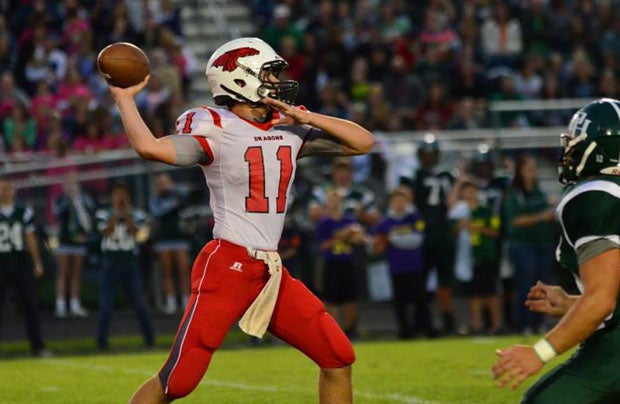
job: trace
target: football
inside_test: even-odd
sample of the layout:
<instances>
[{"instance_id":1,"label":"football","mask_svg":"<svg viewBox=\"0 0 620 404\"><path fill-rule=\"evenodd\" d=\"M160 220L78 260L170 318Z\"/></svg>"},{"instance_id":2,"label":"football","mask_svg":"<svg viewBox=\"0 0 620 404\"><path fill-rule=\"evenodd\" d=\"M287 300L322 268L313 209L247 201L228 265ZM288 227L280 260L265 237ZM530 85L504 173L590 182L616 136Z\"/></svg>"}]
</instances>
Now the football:
<instances>
[{"instance_id":1,"label":"football","mask_svg":"<svg viewBox=\"0 0 620 404\"><path fill-rule=\"evenodd\" d=\"M146 54L138 47L130 43L124 42L117 42L109 45L102 49L97 58L97 66L100 73L112 85L124 88L138 84L150 73L150 63Z\"/></svg>"}]
</instances>

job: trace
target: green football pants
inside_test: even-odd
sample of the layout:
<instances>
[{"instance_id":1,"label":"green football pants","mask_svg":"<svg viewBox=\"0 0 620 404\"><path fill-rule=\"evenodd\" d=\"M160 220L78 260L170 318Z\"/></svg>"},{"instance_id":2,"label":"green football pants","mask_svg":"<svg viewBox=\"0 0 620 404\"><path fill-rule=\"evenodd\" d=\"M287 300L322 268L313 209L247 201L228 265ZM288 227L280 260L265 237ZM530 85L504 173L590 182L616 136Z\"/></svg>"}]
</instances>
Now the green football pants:
<instances>
[{"instance_id":1,"label":"green football pants","mask_svg":"<svg viewBox=\"0 0 620 404\"><path fill-rule=\"evenodd\" d=\"M602 330L596 333L583 343L570 359L544 376L526 392L521 403L526 404L605 404L620 403L620 326L610 330Z\"/></svg>"}]
</instances>

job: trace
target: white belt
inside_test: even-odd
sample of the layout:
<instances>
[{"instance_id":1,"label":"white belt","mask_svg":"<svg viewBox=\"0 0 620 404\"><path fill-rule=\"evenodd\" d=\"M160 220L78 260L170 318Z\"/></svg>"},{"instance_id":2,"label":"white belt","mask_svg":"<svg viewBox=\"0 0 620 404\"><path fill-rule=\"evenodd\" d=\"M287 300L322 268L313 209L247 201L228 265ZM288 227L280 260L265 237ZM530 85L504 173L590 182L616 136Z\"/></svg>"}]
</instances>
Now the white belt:
<instances>
[{"instance_id":1,"label":"white belt","mask_svg":"<svg viewBox=\"0 0 620 404\"><path fill-rule=\"evenodd\" d=\"M268 327L274 310L278 295L282 274L282 262L278 252L265 251L257 250L247 247L248 254L253 258L263 261L268 267L270 277L256 298L245 312L239 322L241 330L250 335L262 338Z\"/></svg>"}]
</instances>

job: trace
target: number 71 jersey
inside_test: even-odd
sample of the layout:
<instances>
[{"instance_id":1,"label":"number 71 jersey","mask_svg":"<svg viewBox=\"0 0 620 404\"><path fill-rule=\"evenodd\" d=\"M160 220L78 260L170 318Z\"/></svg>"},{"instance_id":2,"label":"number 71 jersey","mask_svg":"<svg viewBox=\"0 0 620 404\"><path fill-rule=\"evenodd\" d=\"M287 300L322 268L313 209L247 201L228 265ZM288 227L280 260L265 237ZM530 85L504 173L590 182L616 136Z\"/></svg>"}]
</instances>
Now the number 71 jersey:
<instances>
[{"instance_id":1,"label":"number 71 jersey","mask_svg":"<svg viewBox=\"0 0 620 404\"><path fill-rule=\"evenodd\" d=\"M310 126L273 126L269 123L261 124L244 119L225 109L201 107L191 109L182 114L177 121L177 134L194 136L208 157L207 163L201 165L210 193L210 205L214 215L215 223L213 233L215 238L221 238L243 246L266 250L276 250L282 231L289 193L296 169L296 158L303 145L304 138L310 131Z\"/></svg>"}]
</instances>

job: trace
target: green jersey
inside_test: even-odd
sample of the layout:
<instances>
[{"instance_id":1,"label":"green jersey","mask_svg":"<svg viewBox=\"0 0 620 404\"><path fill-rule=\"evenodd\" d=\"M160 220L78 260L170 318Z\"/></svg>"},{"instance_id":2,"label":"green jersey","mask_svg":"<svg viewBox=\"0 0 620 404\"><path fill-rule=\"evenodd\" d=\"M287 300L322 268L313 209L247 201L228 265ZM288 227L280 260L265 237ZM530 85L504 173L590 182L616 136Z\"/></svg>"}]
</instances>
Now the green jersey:
<instances>
[{"instance_id":1,"label":"green jersey","mask_svg":"<svg viewBox=\"0 0 620 404\"><path fill-rule=\"evenodd\" d=\"M567 188L557 208L557 212L562 230L560 242L556 251L556 257L559 263L575 277L579 290L583 290L579 280L579 264L611 248L620 248L620 216L617 212L620 208L620 178L614 177L597 177L597 178L585 180ZM615 325L620 314L620 305L617 305L614 315L605 321L605 326Z\"/></svg>"},{"instance_id":2,"label":"green jersey","mask_svg":"<svg viewBox=\"0 0 620 404\"><path fill-rule=\"evenodd\" d=\"M416 174L413 184L413 188L416 204L431 231L433 224L445 221L447 213L447 198L454 182L454 176L448 171L437 169L431 171L427 170L419 169Z\"/></svg>"},{"instance_id":3,"label":"green jersey","mask_svg":"<svg viewBox=\"0 0 620 404\"><path fill-rule=\"evenodd\" d=\"M516 188L511 188L507 194L504 203L504 215L506 235L509 241L530 244L549 244L554 238L554 224L550 223L540 223L530 226L516 227L512 225L513 220L518 216L525 214L532 214L542 212L549 208L547 195L539 188L530 193L526 193L521 190Z\"/></svg>"},{"instance_id":4,"label":"green jersey","mask_svg":"<svg viewBox=\"0 0 620 404\"><path fill-rule=\"evenodd\" d=\"M498 245L496 239L478 232L470 231L470 239L473 251L474 265L490 263L496 261L498 257ZM491 209L485 206L479 206L474 210L472 211L470 220L473 225L478 225L482 227L488 227L499 231L501 223L499 216L493 213Z\"/></svg>"},{"instance_id":5,"label":"green jersey","mask_svg":"<svg viewBox=\"0 0 620 404\"><path fill-rule=\"evenodd\" d=\"M34 219L34 210L29 206L10 205L12 206L0 206L0 257L6 257L10 254L23 253L26 251L25 239L26 234L35 230Z\"/></svg>"},{"instance_id":6,"label":"green jersey","mask_svg":"<svg viewBox=\"0 0 620 404\"><path fill-rule=\"evenodd\" d=\"M94 200L84 193L81 193L72 198L63 194L54 202L54 214L58 221L59 225L59 232L58 236L61 244L69 243L70 244L80 244L85 242L92 230L92 220L95 210Z\"/></svg>"},{"instance_id":7,"label":"green jersey","mask_svg":"<svg viewBox=\"0 0 620 404\"><path fill-rule=\"evenodd\" d=\"M136 235L129 232L125 222L122 218L115 225L112 233L106 236L102 236L101 245L101 249L103 256L111 260L120 261L131 259L137 255L137 248ZM97 227L101 233L107 226L114 213L113 209L102 209L96 212ZM136 227L141 228L145 225L146 219L145 213L139 210L132 210L131 215Z\"/></svg>"},{"instance_id":8,"label":"green jersey","mask_svg":"<svg viewBox=\"0 0 620 404\"><path fill-rule=\"evenodd\" d=\"M511 180L508 176L500 175L493 178L485 184L480 184L479 193L479 199L482 204L490 208L493 212L495 214L501 215L501 208L505 191L510 186Z\"/></svg>"},{"instance_id":9,"label":"green jersey","mask_svg":"<svg viewBox=\"0 0 620 404\"><path fill-rule=\"evenodd\" d=\"M156 220L156 225L154 232L153 239L157 241L182 240L187 237L182 233L180 226L180 218L179 213L183 206L184 199L180 193L173 191L155 196L149 203L150 213Z\"/></svg>"}]
</instances>

